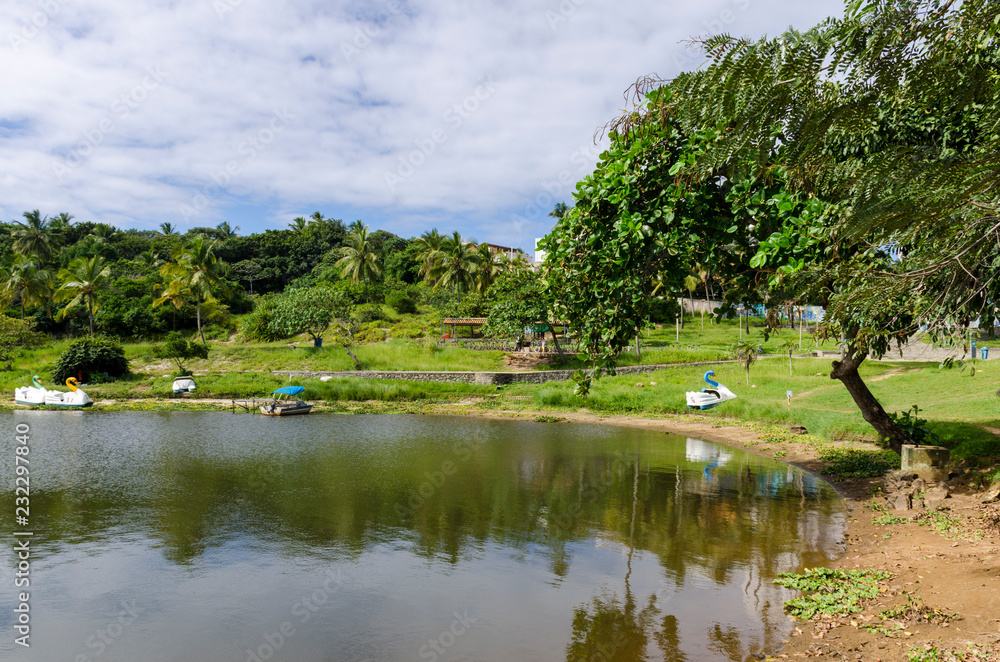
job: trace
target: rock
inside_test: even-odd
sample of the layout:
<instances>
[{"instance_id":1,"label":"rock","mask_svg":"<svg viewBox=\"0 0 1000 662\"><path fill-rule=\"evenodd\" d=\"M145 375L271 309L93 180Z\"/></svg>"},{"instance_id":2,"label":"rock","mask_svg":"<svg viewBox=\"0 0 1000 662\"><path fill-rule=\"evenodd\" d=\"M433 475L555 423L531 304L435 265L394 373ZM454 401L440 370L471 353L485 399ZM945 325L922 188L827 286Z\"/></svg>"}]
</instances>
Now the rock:
<instances>
[{"instance_id":1,"label":"rock","mask_svg":"<svg viewBox=\"0 0 1000 662\"><path fill-rule=\"evenodd\" d=\"M921 478L917 478L912 482L911 487L916 491L922 491L927 489L927 482Z\"/></svg>"},{"instance_id":2,"label":"rock","mask_svg":"<svg viewBox=\"0 0 1000 662\"><path fill-rule=\"evenodd\" d=\"M945 499L950 498L950 488L944 484L940 484L925 494L924 499L926 506L928 510L938 510L944 507L943 503Z\"/></svg>"},{"instance_id":3,"label":"rock","mask_svg":"<svg viewBox=\"0 0 1000 662\"><path fill-rule=\"evenodd\" d=\"M910 494L901 493L897 493L886 496L889 503L894 510L910 510L912 507L912 500Z\"/></svg>"},{"instance_id":4,"label":"rock","mask_svg":"<svg viewBox=\"0 0 1000 662\"><path fill-rule=\"evenodd\" d=\"M791 426L789 431L793 434L800 435L808 434L807 429L803 426Z\"/></svg>"},{"instance_id":5,"label":"rock","mask_svg":"<svg viewBox=\"0 0 1000 662\"><path fill-rule=\"evenodd\" d=\"M995 487L989 491L983 496L982 503L987 504L991 503L1000 502L1000 487Z\"/></svg>"}]
</instances>

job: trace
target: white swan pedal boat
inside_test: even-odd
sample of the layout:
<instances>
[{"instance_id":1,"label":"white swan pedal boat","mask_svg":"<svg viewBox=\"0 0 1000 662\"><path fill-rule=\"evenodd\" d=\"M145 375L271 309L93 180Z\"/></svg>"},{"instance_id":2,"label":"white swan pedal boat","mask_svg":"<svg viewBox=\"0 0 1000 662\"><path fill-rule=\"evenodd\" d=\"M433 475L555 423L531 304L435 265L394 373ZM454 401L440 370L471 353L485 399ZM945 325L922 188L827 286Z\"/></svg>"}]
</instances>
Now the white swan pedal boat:
<instances>
[{"instance_id":1,"label":"white swan pedal boat","mask_svg":"<svg viewBox=\"0 0 1000 662\"><path fill-rule=\"evenodd\" d=\"M94 403L87 394L78 388L78 380L73 377L66 379L66 385L71 391L67 392L46 389L39 383L39 378L36 374L32 379L32 385L15 389L15 402L19 404L39 406L52 406L60 408L81 408L90 406Z\"/></svg>"},{"instance_id":2,"label":"white swan pedal boat","mask_svg":"<svg viewBox=\"0 0 1000 662\"><path fill-rule=\"evenodd\" d=\"M728 400L736 399L738 397L726 387L711 378L716 376L714 371L710 370L704 374L704 380L709 384L710 388L704 388L699 392L686 392L686 400L688 408L695 408L703 410L711 408Z\"/></svg>"}]
</instances>

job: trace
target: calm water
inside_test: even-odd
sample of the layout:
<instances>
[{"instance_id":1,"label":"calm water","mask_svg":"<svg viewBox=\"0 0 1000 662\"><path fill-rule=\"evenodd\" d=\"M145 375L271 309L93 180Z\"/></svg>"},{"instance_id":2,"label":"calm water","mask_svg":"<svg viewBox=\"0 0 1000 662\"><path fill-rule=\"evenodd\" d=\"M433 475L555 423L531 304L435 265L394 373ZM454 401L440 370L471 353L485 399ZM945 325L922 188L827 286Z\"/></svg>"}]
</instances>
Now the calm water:
<instances>
[{"instance_id":1,"label":"calm water","mask_svg":"<svg viewBox=\"0 0 1000 662\"><path fill-rule=\"evenodd\" d=\"M7 661L227 661L564 660L740 660L778 647L789 627L780 605L789 594L770 583L776 573L822 564L837 554L843 520L842 504L826 483L792 468L711 443L657 432L610 427L421 416L311 416L281 419L223 413L6 412L0 415L5 442L0 460L6 507L0 574L0 659ZM16 559L13 550L14 424L30 425L31 498L30 651L14 644Z\"/></svg>"}]
</instances>

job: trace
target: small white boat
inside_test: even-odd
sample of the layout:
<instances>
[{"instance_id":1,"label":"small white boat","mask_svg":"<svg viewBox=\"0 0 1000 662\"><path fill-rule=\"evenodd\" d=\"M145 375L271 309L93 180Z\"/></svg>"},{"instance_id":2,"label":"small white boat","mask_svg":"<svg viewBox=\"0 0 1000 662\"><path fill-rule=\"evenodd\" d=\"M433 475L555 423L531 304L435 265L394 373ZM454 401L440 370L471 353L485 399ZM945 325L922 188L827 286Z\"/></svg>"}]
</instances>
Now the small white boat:
<instances>
[{"instance_id":1,"label":"small white boat","mask_svg":"<svg viewBox=\"0 0 1000 662\"><path fill-rule=\"evenodd\" d=\"M194 392L196 388L193 378L189 376L175 378L172 385L173 393L177 394L180 393L187 393Z\"/></svg>"},{"instance_id":2,"label":"small white boat","mask_svg":"<svg viewBox=\"0 0 1000 662\"><path fill-rule=\"evenodd\" d=\"M273 416L285 416L306 414L310 413L313 405L298 399L292 401L289 397L298 395L305 391L304 387L298 386L290 386L277 389L272 392L273 400L260 406L260 410L264 415Z\"/></svg>"},{"instance_id":3,"label":"small white boat","mask_svg":"<svg viewBox=\"0 0 1000 662\"><path fill-rule=\"evenodd\" d=\"M14 392L16 403L27 405L43 405L45 402L45 398L47 391L39 382L39 376L36 375L32 377L32 386L28 386L16 388Z\"/></svg>"},{"instance_id":4,"label":"small white boat","mask_svg":"<svg viewBox=\"0 0 1000 662\"><path fill-rule=\"evenodd\" d=\"M708 409L728 400L736 399L738 397L726 387L710 378L715 377L715 372L709 369L704 376L704 380L709 384L711 388L703 388L701 392L686 392L686 400L688 408Z\"/></svg>"}]
</instances>

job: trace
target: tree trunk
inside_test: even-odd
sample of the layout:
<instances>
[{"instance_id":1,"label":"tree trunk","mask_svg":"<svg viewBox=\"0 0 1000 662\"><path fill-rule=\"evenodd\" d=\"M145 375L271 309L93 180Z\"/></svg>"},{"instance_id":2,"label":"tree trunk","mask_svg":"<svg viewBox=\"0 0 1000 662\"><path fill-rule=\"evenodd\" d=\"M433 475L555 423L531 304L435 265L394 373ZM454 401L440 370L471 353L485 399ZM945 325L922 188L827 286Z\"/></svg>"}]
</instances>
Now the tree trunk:
<instances>
[{"instance_id":1,"label":"tree trunk","mask_svg":"<svg viewBox=\"0 0 1000 662\"><path fill-rule=\"evenodd\" d=\"M552 335L554 343L560 358L560 364L565 363L565 357L562 350L557 338L553 325L549 322L548 328Z\"/></svg>"},{"instance_id":2,"label":"tree trunk","mask_svg":"<svg viewBox=\"0 0 1000 662\"><path fill-rule=\"evenodd\" d=\"M200 312L200 308L201 300L199 293L196 299L197 303L196 309L197 323L198 331L204 346L207 347L207 342L204 337L202 329Z\"/></svg>"},{"instance_id":3,"label":"tree trunk","mask_svg":"<svg viewBox=\"0 0 1000 662\"><path fill-rule=\"evenodd\" d=\"M640 339L640 335L641 334L637 333L635 340L636 353L638 362L641 362Z\"/></svg>"},{"instance_id":4,"label":"tree trunk","mask_svg":"<svg viewBox=\"0 0 1000 662\"><path fill-rule=\"evenodd\" d=\"M88 306L89 328L91 338L94 334L94 328L93 315L92 302L88 301Z\"/></svg>"},{"instance_id":5,"label":"tree trunk","mask_svg":"<svg viewBox=\"0 0 1000 662\"><path fill-rule=\"evenodd\" d=\"M864 355L856 357L853 348L842 361L833 361L830 375L831 379L836 379L842 382L854 400L861 412L863 417L876 431L881 439L885 441L894 452L901 454L902 445L911 441L900 427L893 422L859 375L858 368L865 359Z\"/></svg>"},{"instance_id":6,"label":"tree trunk","mask_svg":"<svg viewBox=\"0 0 1000 662\"><path fill-rule=\"evenodd\" d=\"M362 367L358 359L355 354L350 351L349 347L345 346L345 350L347 354L351 357L354 362L356 370L362 370Z\"/></svg>"}]
</instances>

